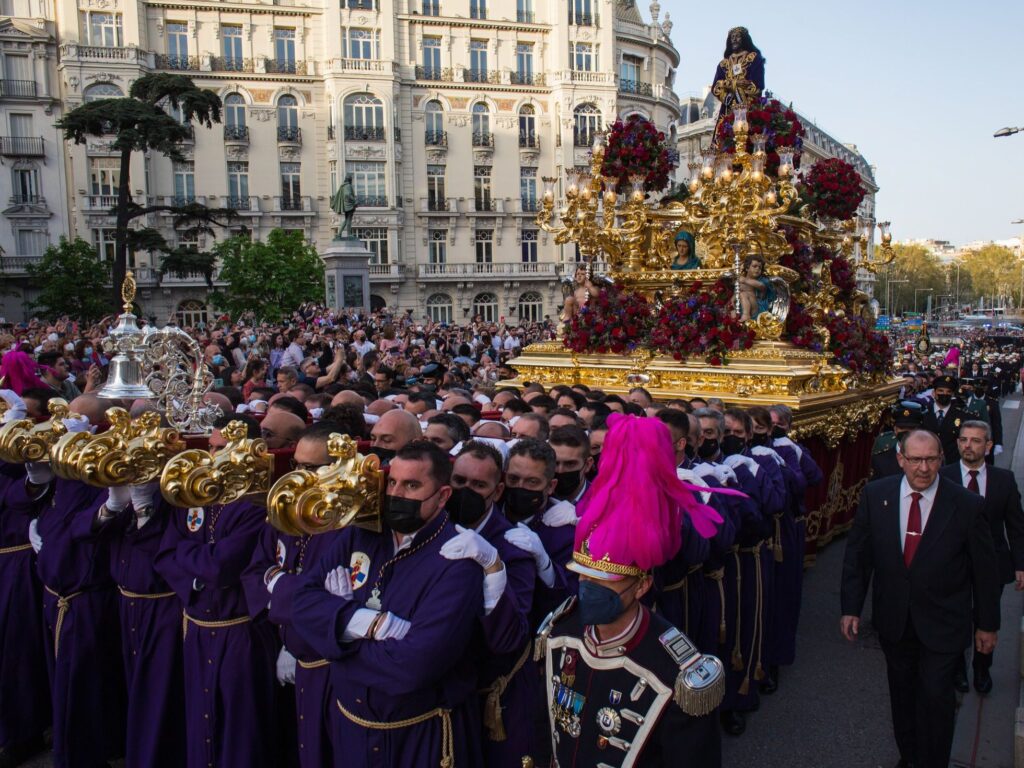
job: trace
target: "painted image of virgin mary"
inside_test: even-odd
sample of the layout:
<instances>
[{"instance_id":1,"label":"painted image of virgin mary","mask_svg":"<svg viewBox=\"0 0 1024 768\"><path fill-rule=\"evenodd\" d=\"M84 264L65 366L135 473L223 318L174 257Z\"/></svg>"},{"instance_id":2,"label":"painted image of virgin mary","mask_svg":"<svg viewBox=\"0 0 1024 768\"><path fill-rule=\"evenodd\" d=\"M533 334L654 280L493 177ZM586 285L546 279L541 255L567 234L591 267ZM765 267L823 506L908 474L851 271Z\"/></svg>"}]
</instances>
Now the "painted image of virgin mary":
<instances>
[{"instance_id":1,"label":"painted image of virgin mary","mask_svg":"<svg viewBox=\"0 0 1024 768\"><path fill-rule=\"evenodd\" d=\"M701 268L701 263L696 254L695 240L692 234L686 230L682 230L675 235L675 256L671 266L671 270L692 270Z\"/></svg>"}]
</instances>

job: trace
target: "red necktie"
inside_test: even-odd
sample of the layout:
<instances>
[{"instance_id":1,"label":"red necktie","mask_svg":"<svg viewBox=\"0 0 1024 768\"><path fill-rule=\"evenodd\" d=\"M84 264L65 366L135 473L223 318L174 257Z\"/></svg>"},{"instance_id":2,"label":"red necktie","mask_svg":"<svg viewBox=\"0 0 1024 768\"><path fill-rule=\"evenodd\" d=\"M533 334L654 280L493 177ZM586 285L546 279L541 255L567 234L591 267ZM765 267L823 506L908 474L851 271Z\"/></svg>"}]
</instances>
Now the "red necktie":
<instances>
[{"instance_id":1,"label":"red necktie","mask_svg":"<svg viewBox=\"0 0 1024 768\"><path fill-rule=\"evenodd\" d=\"M920 540L921 534L922 522L921 511L919 502L923 495L914 491L911 495L912 499L908 516L907 529L904 545L904 560L906 567L910 567Z\"/></svg>"},{"instance_id":2,"label":"red necktie","mask_svg":"<svg viewBox=\"0 0 1024 768\"><path fill-rule=\"evenodd\" d=\"M979 474L979 470L969 470L970 479L967 486L968 490L980 495L980 487L977 479Z\"/></svg>"}]
</instances>

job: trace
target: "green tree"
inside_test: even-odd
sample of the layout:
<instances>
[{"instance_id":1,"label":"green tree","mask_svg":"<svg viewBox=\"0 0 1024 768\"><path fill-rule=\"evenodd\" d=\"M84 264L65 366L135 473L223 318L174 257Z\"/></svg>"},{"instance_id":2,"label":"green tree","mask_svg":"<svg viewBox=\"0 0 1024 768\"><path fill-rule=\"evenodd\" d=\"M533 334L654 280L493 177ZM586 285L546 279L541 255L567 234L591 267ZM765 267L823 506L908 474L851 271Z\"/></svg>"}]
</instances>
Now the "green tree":
<instances>
[{"instance_id":1,"label":"green tree","mask_svg":"<svg viewBox=\"0 0 1024 768\"><path fill-rule=\"evenodd\" d=\"M132 84L128 97L104 99L87 102L69 112L55 124L75 144L85 143L90 136L115 136L111 146L120 154L119 182L116 205L110 211L116 217L115 252L112 277L115 298L119 293L127 268L128 251L147 250L169 253L171 249L160 233L153 229L130 229L129 224L134 220L152 213L164 212L172 214L175 228L193 232L210 230L211 226L231 217L234 212L226 209L210 209L195 203L176 205L140 205L131 198L130 164L133 152L157 151L174 161L183 161L182 142L191 136L194 122L209 128L221 117L221 100L213 91L197 87L188 76L157 72L141 77ZM180 123L167 110L178 111L183 119Z\"/></svg>"},{"instance_id":2,"label":"green tree","mask_svg":"<svg viewBox=\"0 0 1024 768\"><path fill-rule=\"evenodd\" d=\"M1016 306L1021 306L1022 262L1016 257L1011 249L991 244L976 250L966 252L962 259L963 264L962 271L966 271L970 276L973 289L972 294L975 299L985 297L987 306L990 300L1002 297L1015 297Z\"/></svg>"},{"instance_id":3,"label":"green tree","mask_svg":"<svg viewBox=\"0 0 1024 768\"><path fill-rule=\"evenodd\" d=\"M914 310L916 297L918 311L922 312L927 305L926 291L931 290L933 306L939 306L939 297L948 293L947 273L935 255L922 246L897 244L892 247L896 255L893 261L887 268L879 269L875 290L875 296L883 306L887 299L892 302L891 313L898 315Z\"/></svg>"},{"instance_id":4,"label":"green tree","mask_svg":"<svg viewBox=\"0 0 1024 768\"><path fill-rule=\"evenodd\" d=\"M31 304L32 309L52 318L67 315L74 319L89 322L97 320L110 313L111 309L106 288L110 275L110 265L100 258L92 244L80 238L70 241L62 237L58 245L48 247L40 261L25 267L34 287L41 289L39 295Z\"/></svg>"},{"instance_id":5,"label":"green tree","mask_svg":"<svg viewBox=\"0 0 1024 768\"><path fill-rule=\"evenodd\" d=\"M289 316L300 304L310 301L322 301L324 297L324 265L314 247L305 243L301 232L276 229L269 234L266 242L253 241L244 236L237 236L216 244L213 250L221 265L219 279L228 285L225 289L213 292L210 297L215 307L225 310L234 318L250 310L260 319L275 322Z\"/></svg>"}]
</instances>

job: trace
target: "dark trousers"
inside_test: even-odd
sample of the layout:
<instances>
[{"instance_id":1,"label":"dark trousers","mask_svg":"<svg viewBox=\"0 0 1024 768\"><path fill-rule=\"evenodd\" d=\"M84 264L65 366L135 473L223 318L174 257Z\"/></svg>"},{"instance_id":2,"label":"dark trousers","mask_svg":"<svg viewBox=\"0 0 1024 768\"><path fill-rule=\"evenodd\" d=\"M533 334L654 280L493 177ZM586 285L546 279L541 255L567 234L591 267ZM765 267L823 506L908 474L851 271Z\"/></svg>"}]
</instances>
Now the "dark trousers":
<instances>
[{"instance_id":1,"label":"dark trousers","mask_svg":"<svg viewBox=\"0 0 1024 768\"><path fill-rule=\"evenodd\" d=\"M985 654L975 650L973 652L972 666L975 674L987 671L991 668L993 661L993 653ZM966 678L966 660L962 658L960 664L960 670ZM1000 596L1005 585L1000 585L999 592Z\"/></svg>"},{"instance_id":2,"label":"dark trousers","mask_svg":"<svg viewBox=\"0 0 1024 768\"><path fill-rule=\"evenodd\" d=\"M909 618L906 630L900 641L893 643L881 641L886 660L894 734L902 758L917 768L948 768L952 743L955 719L955 690L953 685L954 671L963 653L937 653L922 646Z\"/></svg>"}]
</instances>

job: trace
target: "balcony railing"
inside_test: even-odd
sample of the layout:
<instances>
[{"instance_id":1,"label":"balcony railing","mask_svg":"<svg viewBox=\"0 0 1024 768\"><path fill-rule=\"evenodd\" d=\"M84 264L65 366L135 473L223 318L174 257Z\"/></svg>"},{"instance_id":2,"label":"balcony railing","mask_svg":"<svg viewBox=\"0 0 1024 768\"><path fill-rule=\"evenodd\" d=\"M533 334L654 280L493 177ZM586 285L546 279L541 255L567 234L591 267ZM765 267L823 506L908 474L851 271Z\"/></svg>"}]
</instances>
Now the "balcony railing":
<instances>
[{"instance_id":1,"label":"balcony railing","mask_svg":"<svg viewBox=\"0 0 1024 768\"><path fill-rule=\"evenodd\" d=\"M196 195L192 194L190 195L177 195L169 197L169 204L178 207L193 205L197 203Z\"/></svg>"},{"instance_id":2,"label":"balcony railing","mask_svg":"<svg viewBox=\"0 0 1024 768\"><path fill-rule=\"evenodd\" d=\"M453 82L453 72L451 68L446 68L422 66L417 65L415 70L416 74L416 79L420 80L449 82Z\"/></svg>"},{"instance_id":3,"label":"balcony railing","mask_svg":"<svg viewBox=\"0 0 1024 768\"><path fill-rule=\"evenodd\" d=\"M391 73L395 71L395 61L365 58L336 58L328 60L326 70L330 73L373 72Z\"/></svg>"},{"instance_id":4,"label":"balcony railing","mask_svg":"<svg viewBox=\"0 0 1024 768\"><path fill-rule=\"evenodd\" d=\"M523 197L525 198L521 198L521 210L524 212L537 212L539 209L539 201L535 198Z\"/></svg>"},{"instance_id":5,"label":"balcony railing","mask_svg":"<svg viewBox=\"0 0 1024 768\"><path fill-rule=\"evenodd\" d=\"M501 77L500 72L496 71L489 71L485 69L470 69L464 69L464 79L466 82L487 83L495 84L500 83Z\"/></svg>"},{"instance_id":6,"label":"balcony railing","mask_svg":"<svg viewBox=\"0 0 1024 768\"><path fill-rule=\"evenodd\" d=\"M522 148L527 148L538 149L540 146L540 139L536 134L531 132L532 133L519 133L519 146Z\"/></svg>"},{"instance_id":7,"label":"balcony railing","mask_svg":"<svg viewBox=\"0 0 1024 768\"><path fill-rule=\"evenodd\" d=\"M296 126L278 126L277 131L277 136L278 142L287 143L301 143L301 129Z\"/></svg>"},{"instance_id":8,"label":"balcony railing","mask_svg":"<svg viewBox=\"0 0 1024 768\"><path fill-rule=\"evenodd\" d=\"M16 256L0 256L0 273L25 273L28 266L38 264L42 259L42 255L20 255Z\"/></svg>"},{"instance_id":9,"label":"balcony railing","mask_svg":"<svg viewBox=\"0 0 1024 768\"><path fill-rule=\"evenodd\" d=\"M590 70L571 70L570 78L572 82L576 82L600 84L610 84L614 82L614 74Z\"/></svg>"},{"instance_id":10,"label":"balcony railing","mask_svg":"<svg viewBox=\"0 0 1024 768\"><path fill-rule=\"evenodd\" d=\"M425 145L438 147L439 146L447 147L448 143L446 131L425 131Z\"/></svg>"},{"instance_id":11,"label":"balcony railing","mask_svg":"<svg viewBox=\"0 0 1024 768\"><path fill-rule=\"evenodd\" d=\"M634 80L620 80L618 89L620 92L640 95L645 96L652 96L652 87L650 83Z\"/></svg>"},{"instance_id":12,"label":"balcony railing","mask_svg":"<svg viewBox=\"0 0 1024 768\"><path fill-rule=\"evenodd\" d=\"M37 85L35 81L31 80L18 80L4 79L0 81L0 97L7 98L35 98L37 95Z\"/></svg>"},{"instance_id":13,"label":"balcony railing","mask_svg":"<svg viewBox=\"0 0 1024 768\"><path fill-rule=\"evenodd\" d=\"M259 212L258 196L245 196L235 197L229 196L224 199L224 207L230 208L236 211L248 211Z\"/></svg>"},{"instance_id":14,"label":"balcony railing","mask_svg":"<svg viewBox=\"0 0 1024 768\"><path fill-rule=\"evenodd\" d=\"M538 86L544 86L546 81L545 75L541 73L532 73L510 72L510 80L512 84Z\"/></svg>"},{"instance_id":15,"label":"balcony railing","mask_svg":"<svg viewBox=\"0 0 1024 768\"><path fill-rule=\"evenodd\" d=\"M244 58L215 56L211 58L211 67L212 71L250 73L254 73L254 63L252 59Z\"/></svg>"},{"instance_id":16,"label":"balcony railing","mask_svg":"<svg viewBox=\"0 0 1024 768\"><path fill-rule=\"evenodd\" d=\"M474 210L477 212L496 212L498 209L497 201L495 199L487 198L479 198L474 200Z\"/></svg>"},{"instance_id":17,"label":"balcony railing","mask_svg":"<svg viewBox=\"0 0 1024 768\"><path fill-rule=\"evenodd\" d=\"M479 263L454 263L422 264L418 266L418 278L445 278L472 275L488 275L497 277L518 276L553 277L557 275L557 265L551 262L522 262L504 263L483 262Z\"/></svg>"},{"instance_id":18,"label":"balcony railing","mask_svg":"<svg viewBox=\"0 0 1024 768\"><path fill-rule=\"evenodd\" d=\"M379 10L379 3L375 0L346 0L348 1L343 3L349 10Z\"/></svg>"},{"instance_id":19,"label":"balcony railing","mask_svg":"<svg viewBox=\"0 0 1024 768\"><path fill-rule=\"evenodd\" d=\"M224 125L223 132L225 141L249 143L249 130L248 126L240 125Z\"/></svg>"},{"instance_id":20,"label":"balcony railing","mask_svg":"<svg viewBox=\"0 0 1024 768\"><path fill-rule=\"evenodd\" d=\"M599 15L595 13L570 13L569 24L577 26L595 26L599 25Z\"/></svg>"},{"instance_id":21,"label":"balcony railing","mask_svg":"<svg viewBox=\"0 0 1024 768\"><path fill-rule=\"evenodd\" d=\"M451 210L448 199L443 197L427 197L427 210L433 212L447 211Z\"/></svg>"},{"instance_id":22,"label":"balcony railing","mask_svg":"<svg viewBox=\"0 0 1024 768\"><path fill-rule=\"evenodd\" d=\"M404 278L405 272L405 264L389 263L391 264L369 264L369 274L371 281L375 278L392 279L399 279Z\"/></svg>"},{"instance_id":23,"label":"balcony railing","mask_svg":"<svg viewBox=\"0 0 1024 768\"><path fill-rule=\"evenodd\" d=\"M285 212L311 212L313 208L312 203L312 198L308 196L302 196L286 195L274 198L276 211Z\"/></svg>"},{"instance_id":24,"label":"balcony railing","mask_svg":"<svg viewBox=\"0 0 1024 768\"><path fill-rule=\"evenodd\" d=\"M473 134L472 143L474 147L494 147L494 134L488 131L484 131L482 132L474 132Z\"/></svg>"},{"instance_id":25,"label":"balcony railing","mask_svg":"<svg viewBox=\"0 0 1024 768\"><path fill-rule=\"evenodd\" d=\"M24 205L29 204L45 206L46 202L43 196L33 194L25 195L16 194L11 196L9 200L11 205Z\"/></svg>"},{"instance_id":26,"label":"balcony railing","mask_svg":"<svg viewBox=\"0 0 1024 768\"><path fill-rule=\"evenodd\" d=\"M156 69L165 69L183 71L199 71L199 56L156 54L154 61Z\"/></svg>"},{"instance_id":27,"label":"balcony railing","mask_svg":"<svg viewBox=\"0 0 1024 768\"><path fill-rule=\"evenodd\" d=\"M195 135L194 126L191 124L186 124L182 126L185 130L185 136L183 140L187 142L195 142Z\"/></svg>"},{"instance_id":28,"label":"balcony railing","mask_svg":"<svg viewBox=\"0 0 1024 768\"><path fill-rule=\"evenodd\" d=\"M345 140L369 141L374 142L384 141L386 135L384 126L344 126L344 136Z\"/></svg>"},{"instance_id":29,"label":"balcony railing","mask_svg":"<svg viewBox=\"0 0 1024 768\"><path fill-rule=\"evenodd\" d=\"M60 46L60 60L76 58L82 59L127 61L138 63L147 63L149 55L145 50L134 47L116 47L80 45L76 43L65 43Z\"/></svg>"},{"instance_id":30,"label":"balcony railing","mask_svg":"<svg viewBox=\"0 0 1024 768\"><path fill-rule=\"evenodd\" d=\"M584 147L590 147L593 141L593 136L596 131L583 131L576 129L578 130L574 130L574 146L579 148Z\"/></svg>"},{"instance_id":31,"label":"balcony railing","mask_svg":"<svg viewBox=\"0 0 1024 768\"><path fill-rule=\"evenodd\" d=\"M86 199L89 210L97 210L108 211L112 208L117 205L118 198L116 194L108 195L97 195L88 195Z\"/></svg>"},{"instance_id":32,"label":"balcony railing","mask_svg":"<svg viewBox=\"0 0 1024 768\"><path fill-rule=\"evenodd\" d=\"M44 139L40 137L18 137L0 137L0 155L4 156L27 157L40 157L45 156L44 143Z\"/></svg>"},{"instance_id":33,"label":"balcony railing","mask_svg":"<svg viewBox=\"0 0 1024 768\"><path fill-rule=\"evenodd\" d=\"M303 75L307 74L307 67L305 61L297 61L286 59L282 60L272 59L265 59L265 70L267 73L284 74L296 74Z\"/></svg>"},{"instance_id":34,"label":"balcony railing","mask_svg":"<svg viewBox=\"0 0 1024 768\"><path fill-rule=\"evenodd\" d=\"M357 206L364 207L386 208L389 207L389 202L387 196L374 196L361 194L357 194L356 197Z\"/></svg>"},{"instance_id":35,"label":"balcony railing","mask_svg":"<svg viewBox=\"0 0 1024 768\"><path fill-rule=\"evenodd\" d=\"M524 23L535 23L535 13L531 10L523 10L519 9L517 12L517 22Z\"/></svg>"}]
</instances>

